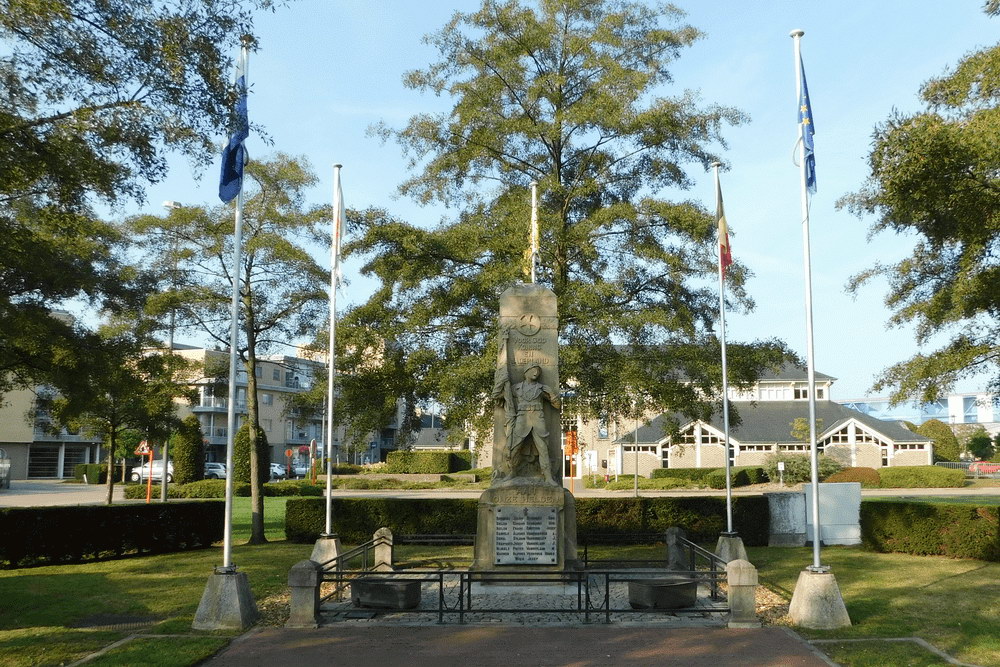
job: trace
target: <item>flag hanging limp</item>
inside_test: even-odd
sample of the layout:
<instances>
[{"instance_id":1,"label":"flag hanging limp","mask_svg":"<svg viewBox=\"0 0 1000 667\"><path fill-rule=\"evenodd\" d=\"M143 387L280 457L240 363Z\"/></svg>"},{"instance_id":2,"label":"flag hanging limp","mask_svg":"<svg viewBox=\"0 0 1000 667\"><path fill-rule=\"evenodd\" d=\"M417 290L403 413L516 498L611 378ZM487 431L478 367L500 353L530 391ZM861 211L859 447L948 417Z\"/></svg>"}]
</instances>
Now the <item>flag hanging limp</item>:
<instances>
[{"instance_id":1,"label":"flag hanging limp","mask_svg":"<svg viewBox=\"0 0 1000 667\"><path fill-rule=\"evenodd\" d=\"M247 107L247 91L245 58L242 54L237 64L236 79L236 86L238 93L236 109L236 126L227 145L223 151L220 177L219 194L221 201L228 203L237 197L241 190L246 156L244 143L249 135L249 129Z\"/></svg>"},{"instance_id":2,"label":"flag hanging limp","mask_svg":"<svg viewBox=\"0 0 1000 667\"><path fill-rule=\"evenodd\" d=\"M336 283L341 285L342 277L340 263L344 232L346 211L343 196L340 173L341 165L335 165L334 172L334 187L332 207L332 252L332 265Z\"/></svg>"},{"instance_id":3,"label":"flag hanging limp","mask_svg":"<svg viewBox=\"0 0 1000 667\"><path fill-rule=\"evenodd\" d=\"M721 185L717 182L717 216L720 270L724 279L727 268L733 263L730 243L728 233L728 228L724 210L723 200L721 190Z\"/></svg>"},{"instance_id":4,"label":"flag hanging limp","mask_svg":"<svg viewBox=\"0 0 1000 667\"><path fill-rule=\"evenodd\" d=\"M798 120L801 125L803 146L804 146L804 165L806 181L806 185L810 193L815 193L817 189L815 167L814 144L813 136L815 132L813 118L804 68L800 59L800 69L801 75Z\"/></svg>"}]
</instances>

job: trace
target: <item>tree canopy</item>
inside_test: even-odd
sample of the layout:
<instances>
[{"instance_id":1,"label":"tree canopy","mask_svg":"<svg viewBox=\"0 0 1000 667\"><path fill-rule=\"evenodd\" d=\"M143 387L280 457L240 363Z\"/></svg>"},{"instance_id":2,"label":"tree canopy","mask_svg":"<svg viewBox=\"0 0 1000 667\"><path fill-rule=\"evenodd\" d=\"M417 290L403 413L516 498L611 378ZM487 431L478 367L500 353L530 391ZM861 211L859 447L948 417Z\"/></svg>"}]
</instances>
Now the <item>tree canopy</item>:
<instances>
[{"instance_id":1,"label":"tree canopy","mask_svg":"<svg viewBox=\"0 0 1000 667\"><path fill-rule=\"evenodd\" d=\"M85 345L78 331L49 316L49 309L69 299L82 298L108 311L132 297L133 277L115 258L122 239L113 227L97 219L92 206L98 201L113 204L128 198L141 200L145 186L165 176L167 153L179 151L197 164L205 164L215 152L211 143L223 135L234 95L229 72L239 38L252 29L252 11L272 6L272 0L155 0L143 4L116 0L10 0L0 14L0 36L5 44L0 59L0 192L0 388L42 380L61 386L79 377L73 365L59 365Z\"/></svg>"},{"instance_id":2,"label":"tree canopy","mask_svg":"<svg viewBox=\"0 0 1000 667\"><path fill-rule=\"evenodd\" d=\"M850 287L855 290L876 277L886 278L889 288L884 302L893 312L890 325L914 325L919 346L937 346L887 368L876 380L875 390L890 388L895 402L911 398L930 402L949 390L960 379L985 373L992 391L1000 391L1000 319L996 316L1000 307L1000 147L995 139L1000 131L1000 44L968 54L949 72L924 84L919 94L926 108L915 114L896 113L875 128L872 149L868 157L870 175L861 190L840 202L860 216L874 216L871 233L893 232L906 239L917 239L910 255L897 262L878 264L853 278ZM987 12L998 13L994 3L988 3Z\"/></svg>"},{"instance_id":3,"label":"tree canopy","mask_svg":"<svg viewBox=\"0 0 1000 667\"><path fill-rule=\"evenodd\" d=\"M425 38L439 51L438 61L403 78L409 88L447 97L453 105L447 113L414 115L401 130L380 125L378 132L402 145L414 174L399 189L420 203L440 202L458 211L429 230L373 209L351 215L356 238L345 249L364 258L362 273L379 281L373 297L343 317L344 401L359 433L382 422L397 397L406 400L410 425L416 404L434 398L445 406L449 426L482 419L496 356L494 333L500 292L526 278L529 235L529 182L540 184L540 282L555 291L559 305L561 376L588 397L579 406L594 414L619 414L635 408L640 393L650 405L704 415L713 408L700 398L719 394L719 348L711 334L718 308L714 217L695 201L668 199L692 186L691 167L707 170L723 143L722 128L746 120L737 109L700 102L694 92L671 90L671 68L682 51L702 35L696 28L679 23L683 13L671 6L619 1L541 0L535 8L518 1L486 0L477 12L457 13L440 31ZM780 344L744 346L733 354L733 380L750 382L763 364L776 364L782 354ZM727 276L732 309L752 307L743 286L747 268L734 264Z\"/></svg>"}]
</instances>

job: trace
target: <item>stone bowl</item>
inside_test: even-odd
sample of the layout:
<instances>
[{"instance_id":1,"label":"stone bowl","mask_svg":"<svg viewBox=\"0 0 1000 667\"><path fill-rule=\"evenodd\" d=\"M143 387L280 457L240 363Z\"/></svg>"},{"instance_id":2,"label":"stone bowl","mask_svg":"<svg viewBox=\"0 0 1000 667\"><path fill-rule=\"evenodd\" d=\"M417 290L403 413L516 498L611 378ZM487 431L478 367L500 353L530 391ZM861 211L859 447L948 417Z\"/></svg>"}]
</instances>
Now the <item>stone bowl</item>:
<instances>
[{"instance_id":1,"label":"stone bowl","mask_svg":"<svg viewBox=\"0 0 1000 667\"><path fill-rule=\"evenodd\" d=\"M694 607L697 601L698 580L690 578L674 577L669 578L632 580L628 582L629 605L634 609L680 609Z\"/></svg>"}]
</instances>

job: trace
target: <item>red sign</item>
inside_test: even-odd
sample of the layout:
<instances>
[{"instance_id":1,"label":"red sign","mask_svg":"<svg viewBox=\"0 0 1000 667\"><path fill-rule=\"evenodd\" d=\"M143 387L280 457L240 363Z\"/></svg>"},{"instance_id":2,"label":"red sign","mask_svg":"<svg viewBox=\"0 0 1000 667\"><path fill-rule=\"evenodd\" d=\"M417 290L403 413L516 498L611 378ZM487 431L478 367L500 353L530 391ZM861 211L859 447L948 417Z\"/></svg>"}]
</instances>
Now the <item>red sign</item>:
<instances>
[{"instance_id":1,"label":"red sign","mask_svg":"<svg viewBox=\"0 0 1000 667\"><path fill-rule=\"evenodd\" d=\"M285 456L287 457L291 457L293 454L293 450L289 448L285 450Z\"/></svg>"},{"instance_id":2,"label":"red sign","mask_svg":"<svg viewBox=\"0 0 1000 667\"><path fill-rule=\"evenodd\" d=\"M139 444L135 450L135 455L141 456L150 454L151 450L146 440L142 440Z\"/></svg>"}]
</instances>

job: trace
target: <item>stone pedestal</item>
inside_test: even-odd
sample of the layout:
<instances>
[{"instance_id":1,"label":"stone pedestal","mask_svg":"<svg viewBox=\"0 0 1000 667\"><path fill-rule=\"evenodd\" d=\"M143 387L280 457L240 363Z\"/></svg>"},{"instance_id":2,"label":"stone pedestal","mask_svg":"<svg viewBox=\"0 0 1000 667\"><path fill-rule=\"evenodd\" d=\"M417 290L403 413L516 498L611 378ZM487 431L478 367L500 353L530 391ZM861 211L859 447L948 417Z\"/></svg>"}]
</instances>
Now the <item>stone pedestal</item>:
<instances>
[{"instance_id":1,"label":"stone pedestal","mask_svg":"<svg viewBox=\"0 0 1000 667\"><path fill-rule=\"evenodd\" d=\"M730 616L727 624L729 628L756 628L761 626L756 614L756 589L758 585L758 576L756 568L749 562L744 559L731 560L727 565L727 579Z\"/></svg>"},{"instance_id":2,"label":"stone pedestal","mask_svg":"<svg viewBox=\"0 0 1000 667\"><path fill-rule=\"evenodd\" d=\"M830 571L818 572L807 569L800 572L789 608L789 617L794 624L810 629L824 630L848 627L852 624L834 575Z\"/></svg>"},{"instance_id":3,"label":"stone pedestal","mask_svg":"<svg viewBox=\"0 0 1000 667\"><path fill-rule=\"evenodd\" d=\"M291 567L288 578L288 584L290 591L290 615L285 627L292 628L317 628L320 623L319 609L320 605L320 587L322 576L322 569L319 564L311 560L304 560Z\"/></svg>"},{"instance_id":4,"label":"stone pedestal","mask_svg":"<svg viewBox=\"0 0 1000 667\"><path fill-rule=\"evenodd\" d=\"M577 568L575 499L565 488L524 480L513 480L505 485L495 486L485 491L480 498L478 508L477 533L475 542L473 571L500 572L506 570L562 571Z\"/></svg>"},{"instance_id":5,"label":"stone pedestal","mask_svg":"<svg viewBox=\"0 0 1000 667\"><path fill-rule=\"evenodd\" d=\"M339 557L342 552L341 543L339 537L335 534L323 534L316 540L310 559L321 564L325 564L334 559Z\"/></svg>"},{"instance_id":6,"label":"stone pedestal","mask_svg":"<svg viewBox=\"0 0 1000 667\"><path fill-rule=\"evenodd\" d=\"M253 625L258 620L258 611L246 573L231 571L213 573L209 578L191 627L197 630L243 630Z\"/></svg>"},{"instance_id":7,"label":"stone pedestal","mask_svg":"<svg viewBox=\"0 0 1000 667\"><path fill-rule=\"evenodd\" d=\"M741 537L735 533L721 533L718 539L715 551L715 555L727 563L737 560L748 560L747 553Z\"/></svg>"}]
</instances>

